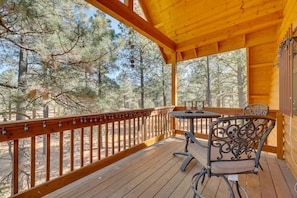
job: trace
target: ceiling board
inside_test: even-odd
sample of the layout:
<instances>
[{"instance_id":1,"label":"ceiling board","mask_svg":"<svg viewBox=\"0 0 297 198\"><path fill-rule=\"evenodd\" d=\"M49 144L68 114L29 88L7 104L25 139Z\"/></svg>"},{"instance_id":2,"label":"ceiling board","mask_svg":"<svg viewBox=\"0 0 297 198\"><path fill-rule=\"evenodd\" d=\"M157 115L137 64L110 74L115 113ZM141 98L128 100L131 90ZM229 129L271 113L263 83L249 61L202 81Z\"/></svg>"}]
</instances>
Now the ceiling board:
<instances>
[{"instance_id":1,"label":"ceiling board","mask_svg":"<svg viewBox=\"0 0 297 198\"><path fill-rule=\"evenodd\" d=\"M197 47L203 45L213 42L217 42L221 40L229 39L229 38L243 34L247 34L253 32L254 32L280 24L280 20L282 17L282 13L278 12L269 15L264 17L262 17L256 20L247 21L247 22L233 26L230 27L221 31L215 31L208 34L201 35L197 35L194 39L185 41L185 42L177 44L177 51L183 50L187 50L189 48Z\"/></svg>"},{"instance_id":2,"label":"ceiling board","mask_svg":"<svg viewBox=\"0 0 297 198\"><path fill-rule=\"evenodd\" d=\"M251 20L265 16L268 14L273 13L279 10L279 8L275 7L272 9L270 6L266 8L263 4L263 10L261 13L258 8L256 10L253 6L251 10L245 11L243 15L236 9L225 12L210 14L204 19L198 20L183 20L187 22L178 22L173 19L171 19L175 22L171 25L168 20L167 30L159 30L168 35L168 37L178 43L190 39L198 34L201 35L220 30ZM196 17L199 19L201 17ZM165 22L166 25L166 19ZM264 4L267 5L269 4Z\"/></svg>"}]
</instances>

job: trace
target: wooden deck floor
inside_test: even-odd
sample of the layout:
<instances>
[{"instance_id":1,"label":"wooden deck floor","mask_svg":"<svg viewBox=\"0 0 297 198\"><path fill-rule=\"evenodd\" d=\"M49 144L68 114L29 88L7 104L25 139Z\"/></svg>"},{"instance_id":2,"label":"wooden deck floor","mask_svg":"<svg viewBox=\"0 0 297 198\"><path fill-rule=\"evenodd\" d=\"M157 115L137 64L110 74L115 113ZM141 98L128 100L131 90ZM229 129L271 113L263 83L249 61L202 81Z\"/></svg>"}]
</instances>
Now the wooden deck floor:
<instances>
[{"instance_id":1,"label":"wooden deck floor","mask_svg":"<svg viewBox=\"0 0 297 198\"><path fill-rule=\"evenodd\" d=\"M130 156L99 171L48 195L46 197L64 198L67 197L71 198L78 197L114 198L125 197L129 198L140 197L146 198L153 197L158 197L162 198L169 197L175 198L186 197L192 197L193 193L190 187L190 179L193 174L200 171L201 167L195 159L190 163L185 172L181 172L179 168L186 156L173 156L172 153L176 151L182 151L184 147L184 140L177 138L169 138L164 141ZM278 160L273 156L264 154L260 161L265 171L260 171L258 175L239 175L239 183L244 186L251 198L266 197L272 198L276 197L283 198L297 197L297 193L293 191L296 180L283 160ZM205 182L206 184L202 194L206 197L229 197L227 186L221 178L213 177Z\"/></svg>"}]
</instances>

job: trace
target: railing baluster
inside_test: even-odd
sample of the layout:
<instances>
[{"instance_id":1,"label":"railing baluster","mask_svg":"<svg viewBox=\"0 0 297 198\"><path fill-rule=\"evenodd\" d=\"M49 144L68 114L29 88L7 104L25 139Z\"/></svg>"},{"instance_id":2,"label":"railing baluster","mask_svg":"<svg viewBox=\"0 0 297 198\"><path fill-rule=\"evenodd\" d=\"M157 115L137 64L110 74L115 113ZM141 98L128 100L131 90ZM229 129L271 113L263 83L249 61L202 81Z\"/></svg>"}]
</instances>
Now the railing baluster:
<instances>
[{"instance_id":1,"label":"railing baluster","mask_svg":"<svg viewBox=\"0 0 297 198\"><path fill-rule=\"evenodd\" d=\"M33 137L31 137L31 165L30 176L31 174L30 179L30 186L33 187L35 186L35 179L36 163L36 140L35 136Z\"/></svg>"},{"instance_id":2,"label":"railing baluster","mask_svg":"<svg viewBox=\"0 0 297 198\"><path fill-rule=\"evenodd\" d=\"M157 136L160 135L160 115L156 115L156 124L157 128L156 126L157 130Z\"/></svg>"},{"instance_id":3,"label":"railing baluster","mask_svg":"<svg viewBox=\"0 0 297 198\"><path fill-rule=\"evenodd\" d=\"M146 117L144 116L143 115L141 119L142 123L141 125L142 133L142 138L143 136L142 140L143 142L147 140L147 137L145 123Z\"/></svg>"},{"instance_id":4,"label":"railing baluster","mask_svg":"<svg viewBox=\"0 0 297 198\"><path fill-rule=\"evenodd\" d=\"M98 145L97 152L97 160L100 160L101 158L101 153L102 143L101 145L102 139L102 135L101 130L102 132L102 128L101 124L98 125L97 140L98 141L97 144Z\"/></svg>"},{"instance_id":5,"label":"railing baluster","mask_svg":"<svg viewBox=\"0 0 297 198\"><path fill-rule=\"evenodd\" d=\"M59 135L59 174L60 176L63 175L63 132L60 132Z\"/></svg>"},{"instance_id":6,"label":"railing baluster","mask_svg":"<svg viewBox=\"0 0 297 198\"><path fill-rule=\"evenodd\" d=\"M134 117L133 120L133 147L136 143L136 121Z\"/></svg>"},{"instance_id":7,"label":"railing baluster","mask_svg":"<svg viewBox=\"0 0 297 198\"><path fill-rule=\"evenodd\" d=\"M141 138L142 138L140 133L141 131L140 121L140 117L137 117L137 144L140 144L141 140Z\"/></svg>"},{"instance_id":8,"label":"railing baluster","mask_svg":"<svg viewBox=\"0 0 297 198\"><path fill-rule=\"evenodd\" d=\"M108 123L106 123L105 126L105 157L108 157L108 133L109 135L108 130Z\"/></svg>"},{"instance_id":9,"label":"railing baluster","mask_svg":"<svg viewBox=\"0 0 297 198\"><path fill-rule=\"evenodd\" d=\"M160 120L160 125L161 131L160 129L161 133L162 135L164 131L164 125L163 127L164 122L164 118L162 113L160 116L161 122Z\"/></svg>"},{"instance_id":10,"label":"railing baluster","mask_svg":"<svg viewBox=\"0 0 297 198\"><path fill-rule=\"evenodd\" d=\"M112 122L112 155L116 152L114 151L115 149L115 141L114 143L115 139L115 124L116 123Z\"/></svg>"},{"instance_id":11,"label":"railing baluster","mask_svg":"<svg viewBox=\"0 0 297 198\"><path fill-rule=\"evenodd\" d=\"M50 138L51 134L47 134L46 137L46 181L49 181L50 179L50 146L51 148L50 141L51 143Z\"/></svg>"},{"instance_id":12,"label":"railing baluster","mask_svg":"<svg viewBox=\"0 0 297 198\"><path fill-rule=\"evenodd\" d=\"M202 133L203 129L203 125L204 123L202 122L205 122L205 119L200 118L199 120L200 122L200 130ZM206 133L207 135L207 130Z\"/></svg>"},{"instance_id":13,"label":"railing baluster","mask_svg":"<svg viewBox=\"0 0 297 198\"><path fill-rule=\"evenodd\" d=\"M72 128L70 135L70 171L73 171L74 169L74 131Z\"/></svg>"},{"instance_id":14,"label":"railing baluster","mask_svg":"<svg viewBox=\"0 0 297 198\"><path fill-rule=\"evenodd\" d=\"M81 128L80 135L80 167L83 167L84 165L84 128Z\"/></svg>"},{"instance_id":15,"label":"railing baluster","mask_svg":"<svg viewBox=\"0 0 297 198\"><path fill-rule=\"evenodd\" d=\"M159 128L158 123L158 115L156 115L154 116L155 120L155 136L158 136L158 126Z\"/></svg>"},{"instance_id":16,"label":"railing baluster","mask_svg":"<svg viewBox=\"0 0 297 198\"><path fill-rule=\"evenodd\" d=\"M124 146L124 150L126 150L127 146L126 148L126 119L123 120L124 126L123 125L124 131L124 136L123 134L124 140L123 138L124 143L123 141Z\"/></svg>"},{"instance_id":17,"label":"railing baluster","mask_svg":"<svg viewBox=\"0 0 297 198\"><path fill-rule=\"evenodd\" d=\"M19 186L18 184L19 180L18 182L19 174L19 150L18 152L19 148L19 142L18 140L14 140L13 143L13 157L14 155L13 162L13 193L16 194L18 193L19 189L18 190Z\"/></svg>"},{"instance_id":18,"label":"railing baluster","mask_svg":"<svg viewBox=\"0 0 297 198\"><path fill-rule=\"evenodd\" d=\"M93 126L90 126L89 139L89 149L90 163L93 163Z\"/></svg>"},{"instance_id":19,"label":"railing baluster","mask_svg":"<svg viewBox=\"0 0 297 198\"><path fill-rule=\"evenodd\" d=\"M151 137L154 137L154 126L153 117L151 114L150 119L150 130L151 132L150 133Z\"/></svg>"},{"instance_id":20,"label":"railing baluster","mask_svg":"<svg viewBox=\"0 0 297 198\"><path fill-rule=\"evenodd\" d=\"M131 119L129 119L128 124L128 148L131 148Z\"/></svg>"},{"instance_id":21,"label":"railing baluster","mask_svg":"<svg viewBox=\"0 0 297 198\"><path fill-rule=\"evenodd\" d=\"M117 122L118 132L118 137L117 135L118 139L118 152L122 151L121 150L121 121L119 121Z\"/></svg>"},{"instance_id":22,"label":"railing baluster","mask_svg":"<svg viewBox=\"0 0 297 198\"><path fill-rule=\"evenodd\" d=\"M151 135L150 131L151 133L150 126L150 116L148 115L145 116L145 122L144 120L145 126L145 130L146 138L149 139L150 139Z\"/></svg>"},{"instance_id":23,"label":"railing baluster","mask_svg":"<svg viewBox=\"0 0 297 198\"><path fill-rule=\"evenodd\" d=\"M156 115L154 115L153 114L152 119L153 129L152 127L153 134L152 132L153 137L157 136L156 123Z\"/></svg>"}]
</instances>

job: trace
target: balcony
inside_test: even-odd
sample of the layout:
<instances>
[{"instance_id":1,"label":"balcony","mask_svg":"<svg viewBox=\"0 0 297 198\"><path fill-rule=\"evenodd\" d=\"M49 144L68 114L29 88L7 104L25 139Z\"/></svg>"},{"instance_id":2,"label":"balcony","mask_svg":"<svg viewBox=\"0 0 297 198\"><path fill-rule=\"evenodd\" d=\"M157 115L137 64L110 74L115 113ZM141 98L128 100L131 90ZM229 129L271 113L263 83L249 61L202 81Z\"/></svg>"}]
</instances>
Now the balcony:
<instances>
[{"instance_id":1,"label":"balcony","mask_svg":"<svg viewBox=\"0 0 297 198\"><path fill-rule=\"evenodd\" d=\"M7 164L7 167L1 167L1 177L6 179L6 185L1 185L1 191L6 193L4 197L12 193L14 197L38 197L56 195L57 192L61 192L61 196L68 196L67 191L71 186L76 189L83 188L80 192L88 194L88 186L96 183L92 182L94 178L98 179L96 188L101 189L100 180L111 182L122 182L127 185L122 192L119 188L119 193L123 196L130 184L137 185L140 191L145 191L147 186L140 185L146 178L153 177L148 180L153 183L157 182L173 183L180 188L189 190L189 184L188 177L199 170L199 164L193 161L185 173L179 172L179 166L185 157L173 157L172 152L182 150L184 145L182 140L184 131L189 130L189 123L185 120L174 119L168 113L174 110L180 110L184 107L164 107L158 108L128 111L48 119L30 120L2 123L0 126L1 130L0 139L1 153L0 164ZM262 158L265 170L257 176L242 176L241 180L247 180L251 177L252 182L247 184L247 188L257 187L262 193L267 182L261 183L262 181L255 178L272 178L272 186L268 186L268 192L274 191L277 198L278 187L282 193L293 195L296 181L283 161L275 157L282 159L283 139L281 127L282 123L282 115L277 111L271 110L269 115L277 119L277 125L267 142L264 149L268 154ZM197 119L194 124L196 136L202 138L206 137L208 130L208 126L212 119ZM228 108L208 108L207 110L219 113L223 116L237 115L242 113L242 109ZM136 171L138 166L143 166L142 169L149 170L147 174L160 176L158 179L154 176L147 175L143 176L144 171ZM112 185L109 190L118 189L117 185ZM128 177L123 177L130 171L134 172ZM133 181L135 176L140 177L139 181ZM131 170L122 171L126 167L131 167ZM279 182L287 187L281 188ZM170 180L178 176L177 180ZM155 188L162 187L156 184ZM154 188L154 192L160 192Z\"/></svg>"}]
</instances>

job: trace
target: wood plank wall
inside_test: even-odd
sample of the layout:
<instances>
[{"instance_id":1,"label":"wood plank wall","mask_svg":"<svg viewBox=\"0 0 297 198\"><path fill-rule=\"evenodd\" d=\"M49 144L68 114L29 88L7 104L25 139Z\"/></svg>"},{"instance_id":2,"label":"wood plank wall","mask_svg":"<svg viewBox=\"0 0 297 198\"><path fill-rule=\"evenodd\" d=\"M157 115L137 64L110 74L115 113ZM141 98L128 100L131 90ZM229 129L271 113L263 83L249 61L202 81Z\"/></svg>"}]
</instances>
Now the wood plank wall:
<instances>
[{"instance_id":1,"label":"wood plank wall","mask_svg":"<svg viewBox=\"0 0 297 198\"><path fill-rule=\"evenodd\" d=\"M270 95L272 88L273 80L274 62L277 52L273 49L276 49L276 41L277 37L275 32L277 31L274 29L264 30L260 33L266 35L266 40L261 43L260 45L252 46L247 48L247 58L248 72L247 70L248 78L248 103L267 103L270 107ZM259 39L263 39L262 35ZM278 100L278 97L273 98ZM278 109L277 107L272 109Z\"/></svg>"},{"instance_id":2,"label":"wood plank wall","mask_svg":"<svg viewBox=\"0 0 297 198\"><path fill-rule=\"evenodd\" d=\"M284 155L285 159L296 178L297 178L297 145L297 117L295 116L291 117L288 115L284 115ZM280 44L283 40L288 32L289 28L296 29L297 25L297 14L296 16L297 8L297 1L295 0L287 0L286 3L284 11L284 18L283 22L280 27L278 40L278 44ZM285 87L281 87L281 84L279 88L281 92L282 89L288 89ZM292 80L290 83L294 84L293 83Z\"/></svg>"},{"instance_id":3,"label":"wood plank wall","mask_svg":"<svg viewBox=\"0 0 297 198\"><path fill-rule=\"evenodd\" d=\"M284 157L292 172L295 176L297 179L297 118L295 115L293 118L289 116L285 115L284 118L284 133L283 131L284 137Z\"/></svg>"}]
</instances>

